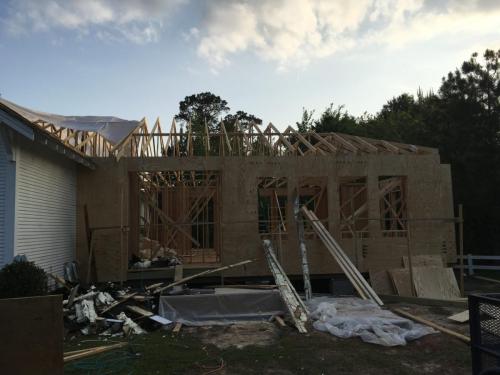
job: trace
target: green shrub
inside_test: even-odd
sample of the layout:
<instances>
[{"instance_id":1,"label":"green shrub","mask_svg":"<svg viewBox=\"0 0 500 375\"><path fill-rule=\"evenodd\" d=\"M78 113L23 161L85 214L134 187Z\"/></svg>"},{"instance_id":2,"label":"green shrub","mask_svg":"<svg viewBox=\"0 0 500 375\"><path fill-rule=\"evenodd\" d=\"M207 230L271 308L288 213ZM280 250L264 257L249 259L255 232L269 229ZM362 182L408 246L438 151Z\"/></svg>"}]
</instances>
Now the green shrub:
<instances>
[{"instance_id":1,"label":"green shrub","mask_svg":"<svg viewBox=\"0 0 500 375\"><path fill-rule=\"evenodd\" d=\"M46 295L48 291L47 276L44 270L36 265L32 262L24 261L15 261L3 267L0 271L0 298L10 298L25 297L41 295Z\"/></svg>"}]
</instances>

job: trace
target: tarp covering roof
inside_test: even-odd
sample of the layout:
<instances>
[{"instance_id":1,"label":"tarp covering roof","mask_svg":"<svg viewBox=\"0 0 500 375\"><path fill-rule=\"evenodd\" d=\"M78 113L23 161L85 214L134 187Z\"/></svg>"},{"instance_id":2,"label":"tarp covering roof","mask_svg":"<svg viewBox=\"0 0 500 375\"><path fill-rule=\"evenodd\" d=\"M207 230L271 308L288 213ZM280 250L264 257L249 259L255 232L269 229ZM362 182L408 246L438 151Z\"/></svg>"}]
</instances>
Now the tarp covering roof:
<instances>
[{"instance_id":1,"label":"tarp covering roof","mask_svg":"<svg viewBox=\"0 0 500 375\"><path fill-rule=\"evenodd\" d=\"M137 128L140 122L121 119L113 116L65 116L32 110L18 105L3 98L0 98L0 103L6 106L20 115L30 122L34 122L40 120L57 126L74 130L83 131L95 132L99 134L107 140L113 145L119 144L131 133Z\"/></svg>"}]
</instances>

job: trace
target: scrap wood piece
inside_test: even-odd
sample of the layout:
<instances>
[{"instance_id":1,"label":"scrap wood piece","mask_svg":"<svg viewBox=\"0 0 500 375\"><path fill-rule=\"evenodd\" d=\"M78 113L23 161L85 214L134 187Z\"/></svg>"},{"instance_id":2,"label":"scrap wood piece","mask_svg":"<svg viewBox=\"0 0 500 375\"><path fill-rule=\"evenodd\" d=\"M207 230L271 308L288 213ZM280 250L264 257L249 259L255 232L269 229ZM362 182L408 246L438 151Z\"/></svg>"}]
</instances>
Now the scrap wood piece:
<instances>
[{"instance_id":1,"label":"scrap wood piece","mask_svg":"<svg viewBox=\"0 0 500 375\"><path fill-rule=\"evenodd\" d=\"M393 269L388 271L392 282L396 291L399 296L412 297L413 293L412 282L411 284L409 269Z\"/></svg>"},{"instance_id":2,"label":"scrap wood piece","mask_svg":"<svg viewBox=\"0 0 500 375\"><path fill-rule=\"evenodd\" d=\"M49 272L47 274L58 283L69 291L71 291L71 286L68 285L64 279L57 275L53 274Z\"/></svg>"},{"instance_id":3,"label":"scrap wood piece","mask_svg":"<svg viewBox=\"0 0 500 375\"><path fill-rule=\"evenodd\" d=\"M233 264L214 269L207 270L197 274L183 278L165 286L157 289L154 292L155 294L160 293L174 286L182 284L195 278L222 271L236 267L245 265L254 261L253 259L251 260L247 260L243 261Z\"/></svg>"},{"instance_id":4,"label":"scrap wood piece","mask_svg":"<svg viewBox=\"0 0 500 375\"><path fill-rule=\"evenodd\" d=\"M172 331L172 333L177 334L179 333L182 327L182 323L178 322L177 322L174 327Z\"/></svg>"},{"instance_id":5,"label":"scrap wood piece","mask_svg":"<svg viewBox=\"0 0 500 375\"><path fill-rule=\"evenodd\" d=\"M263 240L263 245L269 267L274 277L275 281L278 286L280 294L285 304L296 327L300 333L307 333L307 329L305 327L305 323L307 320L307 309L297 293L295 289L281 267L275 256L272 248L271 241L266 239L267 240Z\"/></svg>"},{"instance_id":6,"label":"scrap wood piece","mask_svg":"<svg viewBox=\"0 0 500 375\"><path fill-rule=\"evenodd\" d=\"M69 308L73 303L78 292L79 286L79 284L77 285L71 289L70 294L69 293L67 305Z\"/></svg>"},{"instance_id":7,"label":"scrap wood piece","mask_svg":"<svg viewBox=\"0 0 500 375\"><path fill-rule=\"evenodd\" d=\"M115 302L109 306L105 309L101 311L101 314L103 314L107 312L117 306L133 297L139 293L137 292L135 292L125 296L120 300Z\"/></svg>"},{"instance_id":8,"label":"scrap wood piece","mask_svg":"<svg viewBox=\"0 0 500 375\"><path fill-rule=\"evenodd\" d=\"M470 343L470 337L464 335L457 332L444 327L428 320L418 316L416 316L403 310L398 308L394 308L393 311L399 315L415 321L424 324L449 335L454 337L466 343Z\"/></svg>"},{"instance_id":9,"label":"scrap wood piece","mask_svg":"<svg viewBox=\"0 0 500 375\"><path fill-rule=\"evenodd\" d=\"M306 206L302 206L301 210L306 218L310 221L314 230L318 235L327 249L343 271L359 294L364 299L369 299L382 306L383 302L361 274L353 264L349 258L317 217L312 211L308 210Z\"/></svg>"},{"instance_id":10,"label":"scrap wood piece","mask_svg":"<svg viewBox=\"0 0 500 375\"><path fill-rule=\"evenodd\" d=\"M107 346L102 346L91 348L87 350L76 351L64 353L64 363L84 358L102 353L112 350L124 347L128 345L128 341L119 343Z\"/></svg>"},{"instance_id":11,"label":"scrap wood piece","mask_svg":"<svg viewBox=\"0 0 500 375\"><path fill-rule=\"evenodd\" d=\"M279 325L282 327L286 327L286 324L282 317L278 315L276 315L275 314L274 319L278 324Z\"/></svg>"},{"instance_id":12,"label":"scrap wood piece","mask_svg":"<svg viewBox=\"0 0 500 375\"><path fill-rule=\"evenodd\" d=\"M390 295L395 294L395 291L393 283L391 281L389 274L387 270L383 270L375 271L371 269L369 271L369 276L372 287L378 295L383 294Z\"/></svg>"},{"instance_id":13,"label":"scrap wood piece","mask_svg":"<svg viewBox=\"0 0 500 375\"><path fill-rule=\"evenodd\" d=\"M413 267L413 281L416 293L418 297L445 299L456 299L461 297L460 290L452 268L428 267Z\"/></svg>"},{"instance_id":14,"label":"scrap wood piece","mask_svg":"<svg viewBox=\"0 0 500 375\"><path fill-rule=\"evenodd\" d=\"M465 310L465 311L455 314L452 315L447 317L450 320L460 323L464 323L468 321L469 321L469 310Z\"/></svg>"},{"instance_id":15,"label":"scrap wood piece","mask_svg":"<svg viewBox=\"0 0 500 375\"><path fill-rule=\"evenodd\" d=\"M150 317L154 315L151 311L146 310L138 306L127 306L126 308L130 311L134 312L135 313L144 317Z\"/></svg>"}]
</instances>

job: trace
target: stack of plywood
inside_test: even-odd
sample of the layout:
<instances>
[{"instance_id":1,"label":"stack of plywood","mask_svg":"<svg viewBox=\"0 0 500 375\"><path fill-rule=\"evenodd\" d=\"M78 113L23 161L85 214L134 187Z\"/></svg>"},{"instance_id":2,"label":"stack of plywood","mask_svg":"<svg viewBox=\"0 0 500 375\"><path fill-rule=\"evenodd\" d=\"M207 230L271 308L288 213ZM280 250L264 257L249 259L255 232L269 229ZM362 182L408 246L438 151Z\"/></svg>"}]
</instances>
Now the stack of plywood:
<instances>
[{"instance_id":1,"label":"stack of plywood","mask_svg":"<svg viewBox=\"0 0 500 375\"><path fill-rule=\"evenodd\" d=\"M411 273L408 257L402 257L404 268L379 271L370 271L370 278L375 291L382 294L396 294L402 296L414 296L422 298L430 298L437 299L452 300L460 298L460 291L452 268L445 267L441 255L417 255L412 257L411 262Z\"/></svg>"}]
</instances>

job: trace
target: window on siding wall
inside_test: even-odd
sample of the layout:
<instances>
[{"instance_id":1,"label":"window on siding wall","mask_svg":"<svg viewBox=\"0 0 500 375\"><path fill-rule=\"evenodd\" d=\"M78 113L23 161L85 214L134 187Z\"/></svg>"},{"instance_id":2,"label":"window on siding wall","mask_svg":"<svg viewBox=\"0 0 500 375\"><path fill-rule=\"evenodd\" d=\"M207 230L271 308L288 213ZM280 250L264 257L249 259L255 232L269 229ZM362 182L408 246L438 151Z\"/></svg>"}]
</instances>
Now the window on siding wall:
<instances>
[{"instance_id":1,"label":"window on siding wall","mask_svg":"<svg viewBox=\"0 0 500 375\"><path fill-rule=\"evenodd\" d=\"M288 189L286 177L262 177L258 179L258 212L259 218L258 229L260 234L267 235L282 235L287 233L287 217Z\"/></svg>"},{"instance_id":2,"label":"window on siding wall","mask_svg":"<svg viewBox=\"0 0 500 375\"><path fill-rule=\"evenodd\" d=\"M380 209L381 227L384 237L407 237L407 180L405 176L379 176L379 183Z\"/></svg>"},{"instance_id":3,"label":"window on siding wall","mask_svg":"<svg viewBox=\"0 0 500 375\"><path fill-rule=\"evenodd\" d=\"M369 237L368 226L368 206L367 183L366 177L342 177L339 184L340 228L342 238L352 238L355 233L357 237L365 238Z\"/></svg>"}]
</instances>

